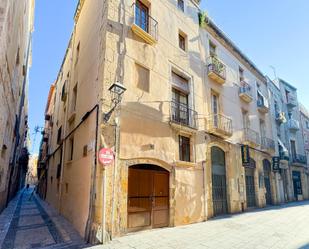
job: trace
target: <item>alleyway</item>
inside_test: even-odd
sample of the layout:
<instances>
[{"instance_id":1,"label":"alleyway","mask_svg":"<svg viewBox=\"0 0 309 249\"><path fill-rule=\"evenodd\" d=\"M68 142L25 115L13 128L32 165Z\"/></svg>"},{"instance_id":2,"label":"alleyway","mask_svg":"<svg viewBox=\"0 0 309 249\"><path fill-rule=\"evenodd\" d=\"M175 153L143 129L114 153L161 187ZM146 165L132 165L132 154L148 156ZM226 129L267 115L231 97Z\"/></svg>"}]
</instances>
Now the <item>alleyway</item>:
<instances>
[{"instance_id":1,"label":"alleyway","mask_svg":"<svg viewBox=\"0 0 309 249\"><path fill-rule=\"evenodd\" d=\"M209 248L216 249L220 249L224 248L231 249L259 249L280 248L284 249L309 248L309 202L292 203L276 207L271 207L237 215L227 216L220 218L210 220L206 222L181 227L151 230L129 235L116 239L109 245L93 247L93 249L121 249L125 248L146 249L181 249L185 248L200 249L205 249Z\"/></svg>"},{"instance_id":2,"label":"alleyway","mask_svg":"<svg viewBox=\"0 0 309 249\"><path fill-rule=\"evenodd\" d=\"M0 216L0 249L13 249L48 248L52 249L65 248L76 249L85 247L83 241L77 233L65 219L55 213L55 211L46 204L33 195L31 196L33 189L31 188L23 192L13 200Z\"/></svg>"}]
</instances>

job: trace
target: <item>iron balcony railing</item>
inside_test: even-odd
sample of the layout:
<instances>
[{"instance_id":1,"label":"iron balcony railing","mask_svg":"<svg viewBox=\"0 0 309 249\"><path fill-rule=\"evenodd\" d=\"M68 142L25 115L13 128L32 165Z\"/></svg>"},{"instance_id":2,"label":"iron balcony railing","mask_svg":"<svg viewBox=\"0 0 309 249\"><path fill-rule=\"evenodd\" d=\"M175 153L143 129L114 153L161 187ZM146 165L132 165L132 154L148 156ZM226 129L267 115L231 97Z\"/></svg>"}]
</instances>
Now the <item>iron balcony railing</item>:
<instances>
[{"instance_id":1,"label":"iron balcony railing","mask_svg":"<svg viewBox=\"0 0 309 249\"><path fill-rule=\"evenodd\" d=\"M259 133L251 129L247 128L246 127L243 131L243 139L244 141L242 142L247 142L248 144L248 142L256 145L260 145L261 141L260 143L260 137Z\"/></svg>"},{"instance_id":2,"label":"iron balcony railing","mask_svg":"<svg viewBox=\"0 0 309 249\"><path fill-rule=\"evenodd\" d=\"M303 164L307 164L307 157L305 155L295 154L293 155L292 153L292 162L295 163Z\"/></svg>"},{"instance_id":3,"label":"iron balcony railing","mask_svg":"<svg viewBox=\"0 0 309 249\"><path fill-rule=\"evenodd\" d=\"M252 88L247 82L243 81L242 81L240 86L239 88L239 92L240 94L244 93L251 96L251 97L253 96L252 92Z\"/></svg>"},{"instance_id":4,"label":"iron balcony railing","mask_svg":"<svg viewBox=\"0 0 309 249\"><path fill-rule=\"evenodd\" d=\"M144 12L146 11L142 11L140 7L139 8L137 3L134 3L133 5L134 17L134 24L141 28L144 31L150 35L156 40L158 40L158 22L147 13Z\"/></svg>"},{"instance_id":5,"label":"iron balcony railing","mask_svg":"<svg viewBox=\"0 0 309 249\"><path fill-rule=\"evenodd\" d=\"M231 119L221 114L213 114L207 117L207 125L206 129L210 132L213 132L218 134L227 135L232 135L233 132L232 121Z\"/></svg>"},{"instance_id":6,"label":"iron balcony railing","mask_svg":"<svg viewBox=\"0 0 309 249\"><path fill-rule=\"evenodd\" d=\"M288 127L290 131L298 131L300 129L300 125L298 120L293 119L289 119L288 122Z\"/></svg>"},{"instance_id":7,"label":"iron balcony railing","mask_svg":"<svg viewBox=\"0 0 309 249\"><path fill-rule=\"evenodd\" d=\"M245 81L241 81L241 84L239 88L239 96L245 100L245 101L250 102L251 102L253 98L252 89L250 85L246 82Z\"/></svg>"},{"instance_id":8,"label":"iron balcony railing","mask_svg":"<svg viewBox=\"0 0 309 249\"><path fill-rule=\"evenodd\" d=\"M261 137L261 148L264 150L275 150L275 144L274 140L271 139L266 137Z\"/></svg>"},{"instance_id":9,"label":"iron balcony railing","mask_svg":"<svg viewBox=\"0 0 309 249\"><path fill-rule=\"evenodd\" d=\"M194 110L189 108L189 106L185 104L174 101L171 101L171 121L175 123L187 126L193 128L197 128L196 117L197 119L197 112Z\"/></svg>"},{"instance_id":10,"label":"iron balcony railing","mask_svg":"<svg viewBox=\"0 0 309 249\"><path fill-rule=\"evenodd\" d=\"M221 78L225 80L226 78L226 66L215 56L210 56L209 58L208 56L207 62L208 72L210 73L214 73Z\"/></svg>"},{"instance_id":11,"label":"iron balcony railing","mask_svg":"<svg viewBox=\"0 0 309 249\"><path fill-rule=\"evenodd\" d=\"M297 101L295 96L290 93L288 94L287 95L287 105L291 107L293 107L297 106Z\"/></svg>"}]
</instances>

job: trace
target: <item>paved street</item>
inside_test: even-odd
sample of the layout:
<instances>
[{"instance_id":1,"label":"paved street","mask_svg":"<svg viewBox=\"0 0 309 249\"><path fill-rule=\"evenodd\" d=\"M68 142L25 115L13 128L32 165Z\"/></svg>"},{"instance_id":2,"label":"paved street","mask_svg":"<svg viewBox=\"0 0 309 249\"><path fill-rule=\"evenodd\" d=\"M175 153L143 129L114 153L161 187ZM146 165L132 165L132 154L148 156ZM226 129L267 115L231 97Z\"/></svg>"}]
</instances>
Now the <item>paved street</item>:
<instances>
[{"instance_id":1,"label":"paved street","mask_svg":"<svg viewBox=\"0 0 309 249\"><path fill-rule=\"evenodd\" d=\"M104 249L111 248L115 249L132 248L176 249L187 248L197 249L202 248L211 248L215 249L228 248L260 249L277 248L291 249L298 248L309 248L309 201L298 203L292 203L278 207L267 208L233 216L218 218L202 223L173 228L160 229L132 234L115 240L111 243L107 245L94 247L93 249Z\"/></svg>"},{"instance_id":2,"label":"paved street","mask_svg":"<svg viewBox=\"0 0 309 249\"><path fill-rule=\"evenodd\" d=\"M56 212L45 203L38 199L36 196L32 195L33 189L28 189L19 194L15 199L11 201L7 209L6 208L0 216L0 249L10 249L14 248L19 249L42 248L50 249L67 248L74 249L86 247L83 241L77 233L64 218L56 214Z\"/></svg>"},{"instance_id":3,"label":"paved street","mask_svg":"<svg viewBox=\"0 0 309 249\"><path fill-rule=\"evenodd\" d=\"M93 246L92 249L109 249L140 248L144 249L157 248L171 249L192 248L196 249L201 248L251 248L261 249L276 248L309 248L309 201L304 202L292 203L280 206L260 209L242 214L222 217L210 220L206 222L181 227L150 230L132 234L116 239L104 246ZM31 196L33 189L26 190L12 201L9 206L0 216L0 249L9 249L13 248L20 249L40 248L53 249L68 248L73 249L84 248L88 248L77 233L67 221L56 213L55 210L39 199L35 196Z\"/></svg>"}]
</instances>

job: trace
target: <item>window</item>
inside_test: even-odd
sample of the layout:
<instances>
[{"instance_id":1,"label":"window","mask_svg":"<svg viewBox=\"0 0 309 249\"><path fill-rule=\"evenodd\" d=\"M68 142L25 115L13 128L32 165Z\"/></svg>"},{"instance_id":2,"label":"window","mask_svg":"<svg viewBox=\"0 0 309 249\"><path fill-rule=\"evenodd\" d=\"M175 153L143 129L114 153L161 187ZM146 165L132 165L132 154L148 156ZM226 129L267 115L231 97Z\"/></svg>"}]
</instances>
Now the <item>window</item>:
<instances>
[{"instance_id":1,"label":"window","mask_svg":"<svg viewBox=\"0 0 309 249\"><path fill-rule=\"evenodd\" d=\"M56 178L59 179L61 175L61 165L60 162L57 166L57 171Z\"/></svg>"},{"instance_id":2,"label":"window","mask_svg":"<svg viewBox=\"0 0 309 249\"><path fill-rule=\"evenodd\" d=\"M79 42L76 49L76 56L75 65L78 63L80 51L80 42Z\"/></svg>"},{"instance_id":3,"label":"window","mask_svg":"<svg viewBox=\"0 0 309 249\"><path fill-rule=\"evenodd\" d=\"M239 68L239 81L242 82L244 81L244 71L240 66Z\"/></svg>"},{"instance_id":4,"label":"window","mask_svg":"<svg viewBox=\"0 0 309 249\"><path fill-rule=\"evenodd\" d=\"M289 121L290 120L292 119L292 112L288 112Z\"/></svg>"},{"instance_id":5,"label":"window","mask_svg":"<svg viewBox=\"0 0 309 249\"><path fill-rule=\"evenodd\" d=\"M150 89L149 82L150 79L149 78L150 74L149 69L146 68L138 64L134 64L136 65L136 81L137 87L141 90L146 91L144 92L149 92Z\"/></svg>"},{"instance_id":6,"label":"window","mask_svg":"<svg viewBox=\"0 0 309 249\"><path fill-rule=\"evenodd\" d=\"M62 126L58 129L57 136L57 144L59 145L62 141Z\"/></svg>"},{"instance_id":7,"label":"window","mask_svg":"<svg viewBox=\"0 0 309 249\"><path fill-rule=\"evenodd\" d=\"M309 129L309 121L306 120L305 123L306 121L306 128Z\"/></svg>"},{"instance_id":8,"label":"window","mask_svg":"<svg viewBox=\"0 0 309 249\"><path fill-rule=\"evenodd\" d=\"M190 162L190 138L182 136L179 136L179 157L180 161L183 161Z\"/></svg>"},{"instance_id":9,"label":"window","mask_svg":"<svg viewBox=\"0 0 309 249\"><path fill-rule=\"evenodd\" d=\"M260 90L261 86L259 82L256 82L257 89Z\"/></svg>"},{"instance_id":10,"label":"window","mask_svg":"<svg viewBox=\"0 0 309 249\"><path fill-rule=\"evenodd\" d=\"M297 155L296 150L296 144L294 140L290 140L291 147L291 151L292 157L294 160L296 157L296 153Z\"/></svg>"},{"instance_id":11,"label":"window","mask_svg":"<svg viewBox=\"0 0 309 249\"><path fill-rule=\"evenodd\" d=\"M173 121L184 124L189 124L189 119L188 100L188 95L176 89L173 89L172 92L172 103L173 101L172 115Z\"/></svg>"},{"instance_id":12,"label":"window","mask_svg":"<svg viewBox=\"0 0 309 249\"><path fill-rule=\"evenodd\" d=\"M142 1L137 0L136 2L135 15L135 24L137 25L145 31L148 32L149 26L148 22L149 16L149 11L148 7L141 2Z\"/></svg>"},{"instance_id":13,"label":"window","mask_svg":"<svg viewBox=\"0 0 309 249\"><path fill-rule=\"evenodd\" d=\"M216 115L217 114L219 114L219 110L218 97L219 97L216 93L212 93L212 106L211 104L212 109L212 113Z\"/></svg>"},{"instance_id":14,"label":"window","mask_svg":"<svg viewBox=\"0 0 309 249\"><path fill-rule=\"evenodd\" d=\"M178 4L177 2L178 6L178 7L183 13L184 11L184 0L178 0Z\"/></svg>"},{"instance_id":15,"label":"window","mask_svg":"<svg viewBox=\"0 0 309 249\"><path fill-rule=\"evenodd\" d=\"M61 95L61 101L65 102L66 98L66 82L68 81L65 81L62 88Z\"/></svg>"},{"instance_id":16,"label":"window","mask_svg":"<svg viewBox=\"0 0 309 249\"><path fill-rule=\"evenodd\" d=\"M219 96L215 93L212 93L211 100L212 101L211 105L213 117L213 123L214 127L218 127L220 125L219 121L220 122L219 118L220 118L218 114L219 114L219 107L218 100Z\"/></svg>"},{"instance_id":17,"label":"window","mask_svg":"<svg viewBox=\"0 0 309 249\"><path fill-rule=\"evenodd\" d=\"M71 161L73 160L74 148L74 137L71 137L69 140L69 155L68 160Z\"/></svg>"},{"instance_id":18,"label":"window","mask_svg":"<svg viewBox=\"0 0 309 249\"><path fill-rule=\"evenodd\" d=\"M265 137L266 135L265 123L264 120L261 119L260 122L260 127L261 137Z\"/></svg>"},{"instance_id":19,"label":"window","mask_svg":"<svg viewBox=\"0 0 309 249\"><path fill-rule=\"evenodd\" d=\"M276 115L279 114L279 110L278 103L275 99L274 103L274 107Z\"/></svg>"},{"instance_id":20,"label":"window","mask_svg":"<svg viewBox=\"0 0 309 249\"><path fill-rule=\"evenodd\" d=\"M289 100L289 96L290 92L287 90L285 90L286 97L287 103Z\"/></svg>"},{"instance_id":21,"label":"window","mask_svg":"<svg viewBox=\"0 0 309 249\"><path fill-rule=\"evenodd\" d=\"M216 56L216 45L210 41L209 42L209 46L210 56Z\"/></svg>"},{"instance_id":22,"label":"window","mask_svg":"<svg viewBox=\"0 0 309 249\"><path fill-rule=\"evenodd\" d=\"M6 157L7 145L3 144L2 146L1 153L1 158L5 159L4 158Z\"/></svg>"},{"instance_id":23,"label":"window","mask_svg":"<svg viewBox=\"0 0 309 249\"><path fill-rule=\"evenodd\" d=\"M179 35L179 47L184 51L186 51L186 35L184 33L180 32Z\"/></svg>"},{"instance_id":24,"label":"window","mask_svg":"<svg viewBox=\"0 0 309 249\"><path fill-rule=\"evenodd\" d=\"M76 111L77 95L77 82L75 86L73 89L72 101L71 104L72 102L71 108L71 112L75 112Z\"/></svg>"}]
</instances>

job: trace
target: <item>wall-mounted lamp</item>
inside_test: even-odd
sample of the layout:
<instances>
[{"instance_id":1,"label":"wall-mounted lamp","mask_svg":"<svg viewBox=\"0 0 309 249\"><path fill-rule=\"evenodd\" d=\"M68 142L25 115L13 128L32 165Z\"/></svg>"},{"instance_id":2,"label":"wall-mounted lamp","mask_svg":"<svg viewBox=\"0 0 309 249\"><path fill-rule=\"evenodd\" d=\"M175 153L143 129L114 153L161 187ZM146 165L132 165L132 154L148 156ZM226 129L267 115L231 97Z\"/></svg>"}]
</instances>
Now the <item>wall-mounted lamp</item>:
<instances>
[{"instance_id":1,"label":"wall-mounted lamp","mask_svg":"<svg viewBox=\"0 0 309 249\"><path fill-rule=\"evenodd\" d=\"M116 82L110 86L108 90L109 90L112 95L112 98L113 106L110 111L104 114L103 117L104 122L108 122L113 112L118 105L121 101L124 93L126 90L126 88L120 82Z\"/></svg>"}]
</instances>

